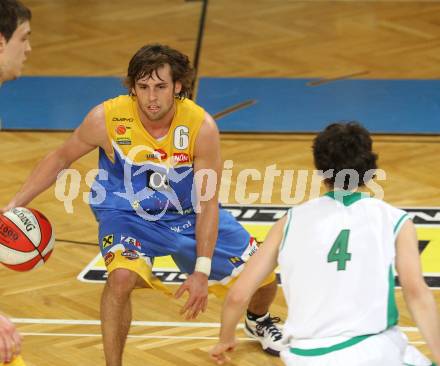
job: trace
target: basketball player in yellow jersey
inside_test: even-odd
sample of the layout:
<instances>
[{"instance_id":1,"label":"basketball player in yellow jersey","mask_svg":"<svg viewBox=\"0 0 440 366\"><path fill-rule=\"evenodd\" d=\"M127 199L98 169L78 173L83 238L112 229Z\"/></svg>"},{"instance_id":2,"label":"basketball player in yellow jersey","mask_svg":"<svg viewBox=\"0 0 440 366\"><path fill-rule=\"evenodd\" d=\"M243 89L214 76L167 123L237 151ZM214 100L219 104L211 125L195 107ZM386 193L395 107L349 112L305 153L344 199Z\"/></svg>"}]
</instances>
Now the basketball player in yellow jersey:
<instances>
[{"instance_id":1,"label":"basketball player in yellow jersey","mask_svg":"<svg viewBox=\"0 0 440 366\"><path fill-rule=\"evenodd\" d=\"M21 71L25 60L31 49L29 40L31 11L19 2L14 0L0 0L0 85L6 81L15 79L21 75ZM20 355L21 337L15 327L7 317L0 315L0 366L5 362L10 362L14 355ZM13 362L7 365L14 366L24 365L20 359L15 358Z\"/></svg>"},{"instance_id":2,"label":"basketball player in yellow jersey","mask_svg":"<svg viewBox=\"0 0 440 366\"><path fill-rule=\"evenodd\" d=\"M174 295L179 298L186 290L189 296L181 311L189 319L195 319L207 306L208 286L213 291L220 290L238 276L247 260L257 249L255 242L227 211L219 209L218 194L221 161L219 132L213 118L200 107L185 97L189 94L193 78L193 70L187 57L178 51L162 45L148 45L141 48L130 61L126 81L130 95L122 96L106 101L92 109L70 138L59 148L43 159L5 209L26 205L35 197L54 183L58 174L76 160L98 147L100 151L99 165L101 169L93 185L90 203L99 223L99 243L109 274L102 296L101 315L106 366L121 366L124 347L131 321L130 295L136 284L168 291L151 273L152 262L156 256L171 255L181 271L190 274ZM275 277L272 273L249 302L246 324L247 333L259 340L266 352L278 355L282 347L282 334L275 323L279 320L270 316L268 309L276 294ZM203 177L210 183L202 186Z\"/></svg>"}]
</instances>

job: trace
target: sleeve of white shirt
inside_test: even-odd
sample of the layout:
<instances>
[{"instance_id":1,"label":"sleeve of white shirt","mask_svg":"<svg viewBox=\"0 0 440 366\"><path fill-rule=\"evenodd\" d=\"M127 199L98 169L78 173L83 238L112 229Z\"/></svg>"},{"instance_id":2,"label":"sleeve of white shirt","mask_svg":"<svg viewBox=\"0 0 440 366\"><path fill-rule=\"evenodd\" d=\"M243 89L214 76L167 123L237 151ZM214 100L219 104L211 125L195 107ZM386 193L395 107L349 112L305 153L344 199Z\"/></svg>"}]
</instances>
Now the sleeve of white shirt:
<instances>
[{"instance_id":1,"label":"sleeve of white shirt","mask_svg":"<svg viewBox=\"0 0 440 366\"><path fill-rule=\"evenodd\" d=\"M390 213L391 223L393 227L393 232L395 236L396 238L398 234L404 223L411 218L406 211L397 208L392 206L391 205L389 211Z\"/></svg>"}]
</instances>

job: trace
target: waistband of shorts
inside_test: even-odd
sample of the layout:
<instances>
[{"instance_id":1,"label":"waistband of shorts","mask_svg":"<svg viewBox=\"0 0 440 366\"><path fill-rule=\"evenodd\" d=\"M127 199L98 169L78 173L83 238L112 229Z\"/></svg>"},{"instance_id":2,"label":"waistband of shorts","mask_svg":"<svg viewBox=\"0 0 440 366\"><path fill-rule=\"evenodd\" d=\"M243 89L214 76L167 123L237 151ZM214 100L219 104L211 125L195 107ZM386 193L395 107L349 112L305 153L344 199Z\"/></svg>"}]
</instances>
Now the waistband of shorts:
<instances>
[{"instance_id":1,"label":"waistband of shorts","mask_svg":"<svg viewBox=\"0 0 440 366\"><path fill-rule=\"evenodd\" d=\"M149 215L161 215L166 214L187 215L192 214L195 212L193 207L189 207L181 210L173 209L168 209L164 211L162 210L145 210L145 212ZM93 207L92 210L97 213L114 212L114 211L121 212L131 213L135 213L135 211L133 210L127 210L119 209L115 207L103 208L97 208Z\"/></svg>"},{"instance_id":2,"label":"waistband of shorts","mask_svg":"<svg viewBox=\"0 0 440 366\"><path fill-rule=\"evenodd\" d=\"M167 209L165 212L165 214L172 214L187 215L192 214L195 212L193 207L189 207L181 210L173 209ZM158 211L150 210L146 210L146 212L150 215L156 215L161 214L164 212L161 210L156 210Z\"/></svg>"},{"instance_id":3,"label":"waistband of shorts","mask_svg":"<svg viewBox=\"0 0 440 366\"><path fill-rule=\"evenodd\" d=\"M327 354L336 351L344 349L359 343L366 339L370 337L375 334L371 334L367 335L362 335L347 339L344 341L336 343L330 346L314 348L308 348L290 347L290 352L293 354L303 356L319 356ZM310 343L309 340L303 342L301 340L293 342L299 344L306 344L306 342Z\"/></svg>"}]
</instances>

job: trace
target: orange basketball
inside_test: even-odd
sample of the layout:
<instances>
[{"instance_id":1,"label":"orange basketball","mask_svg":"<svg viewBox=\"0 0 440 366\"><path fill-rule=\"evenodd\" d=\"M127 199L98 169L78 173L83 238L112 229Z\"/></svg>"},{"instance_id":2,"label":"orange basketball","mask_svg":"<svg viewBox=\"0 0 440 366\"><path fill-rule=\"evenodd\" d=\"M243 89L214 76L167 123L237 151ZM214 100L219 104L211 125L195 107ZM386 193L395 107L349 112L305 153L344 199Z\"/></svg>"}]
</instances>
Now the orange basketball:
<instances>
[{"instance_id":1,"label":"orange basketball","mask_svg":"<svg viewBox=\"0 0 440 366\"><path fill-rule=\"evenodd\" d=\"M18 271L27 271L40 266L46 262L52 253L55 239L51 224L45 216L37 210L20 207L16 207L0 215L0 262L8 268Z\"/></svg>"}]
</instances>

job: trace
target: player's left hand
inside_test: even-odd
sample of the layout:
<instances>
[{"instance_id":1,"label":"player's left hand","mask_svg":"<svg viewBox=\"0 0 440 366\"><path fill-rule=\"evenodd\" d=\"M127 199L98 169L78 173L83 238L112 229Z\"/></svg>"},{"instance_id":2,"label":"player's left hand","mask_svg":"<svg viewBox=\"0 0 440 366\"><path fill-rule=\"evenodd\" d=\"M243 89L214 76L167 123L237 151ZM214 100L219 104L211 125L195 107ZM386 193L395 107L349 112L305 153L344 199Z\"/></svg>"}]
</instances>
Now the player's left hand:
<instances>
[{"instance_id":1,"label":"player's left hand","mask_svg":"<svg viewBox=\"0 0 440 366\"><path fill-rule=\"evenodd\" d=\"M226 355L226 352L229 352L234 350L236 346L236 342L234 339L233 341L227 342L220 342L215 345L210 351L209 354L212 360L213 359L217 364L221 365L227 362L231 361L231 358Z\"/></svg>"},{"instance_id":2,"label":"player's left hand","mask_svg":"<svg viewBox=\"0 0 440 366\"><path fill-rule=\"evenodd\" d=\"M1 208L0 209L0 214L3 214L9 210L14 207L15 206L13 206L10 204L8 204L8 205Z\"/></svg>"},{"instance_id":3,"label":"player's left hand","mask_svg":"<svg viewBox=\"0 0 440 366\"><path fill-rule=\"evenodd\" d=\"M204 312L206 310L208 299L208 277L206 274L199 272L193 272L179 288L176 292L175 295L176 298L180 298L186 290L188 292L189 296L187 301L181 310L179 314L185 315L186 319L194 319L198 316L200 312Z\"/></svg>"}]
</instances>

